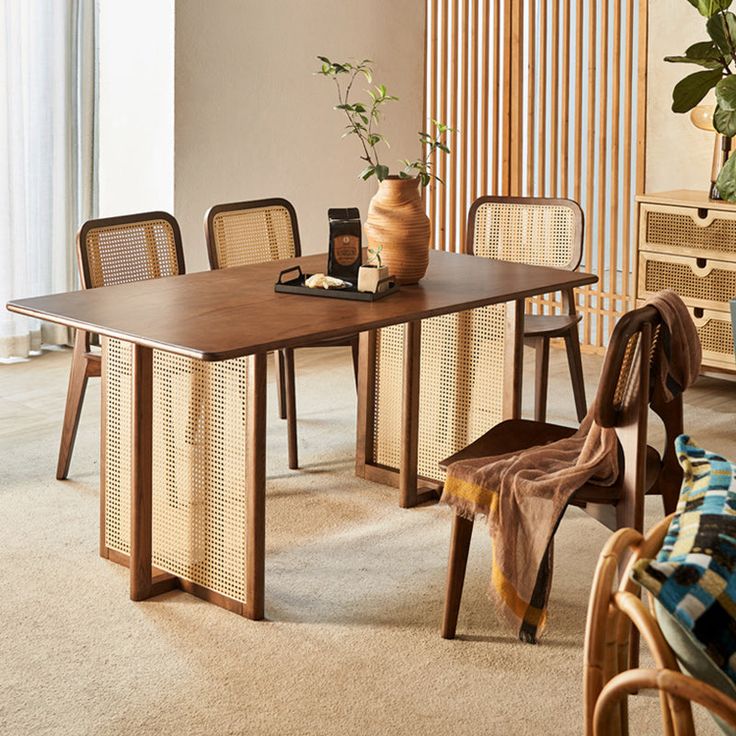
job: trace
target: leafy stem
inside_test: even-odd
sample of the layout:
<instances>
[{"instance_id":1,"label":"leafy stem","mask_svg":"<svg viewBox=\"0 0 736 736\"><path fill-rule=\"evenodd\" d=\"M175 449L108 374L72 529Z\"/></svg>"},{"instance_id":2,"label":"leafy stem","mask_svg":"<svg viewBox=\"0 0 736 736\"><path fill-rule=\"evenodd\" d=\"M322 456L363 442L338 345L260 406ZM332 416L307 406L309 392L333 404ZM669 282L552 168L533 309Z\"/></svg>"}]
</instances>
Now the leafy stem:
<instances>
[{"instance_id":1,"label":"leafy stem","mask_svg":"<svg viewBox=\"0 0 736 736\"><path fill-rule=\"evenodd\" d=\"M381 182L390 175L389 167L381 162L379 148L382 143L389 149L389 143L378 130L385 103L399 100L396 96L389 94L384 84L377 84L366 90L371 102L353 101L351 95L355 81L360 76L364 77L369 85L373 84L373 62L369 59L351 62L335 62L324 56L318 56L322 67L315 73L333 79L336 86L338 103L334 108L343 112L347 120L343 137L357 136L364 154L359 157L367 164L360 174L360 178L366 180L374 176ZM437 131L432 134L420 132L419 139L424 151L424 156L414 161L404 160L404 168L397 174L401 178L418 178L422 186L426 186L432 178L440 180L431 173L431 158L437 150L450 154L446 139L448 133L456 131L441 123L433 121Z\"/></svg>"}]
</instances>

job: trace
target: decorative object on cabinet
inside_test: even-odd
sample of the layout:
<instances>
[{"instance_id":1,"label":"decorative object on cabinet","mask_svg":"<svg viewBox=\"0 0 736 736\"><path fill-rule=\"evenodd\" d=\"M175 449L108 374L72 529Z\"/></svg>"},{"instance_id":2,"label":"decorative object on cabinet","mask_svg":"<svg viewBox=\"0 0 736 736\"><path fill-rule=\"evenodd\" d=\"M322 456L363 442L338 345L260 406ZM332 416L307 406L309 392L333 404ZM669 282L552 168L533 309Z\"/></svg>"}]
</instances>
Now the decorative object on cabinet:
<instances>
[{"instance_id":1,"label":"decorative object on cabinet","mask_svg":"<svg viewBox=\"0 0 736 736\"><path fill-rule=\"evenodd\" d=\"M715 184L710 194L712 198L736 201L736 159L729 159L732 139L736 134L736 80L730 66L736 55L736 15L727 10L733 0L687 0L707 19L706 28L709 39L690 45L682 56L666 56L664 61L701 67L700 71L690 73L675 85L672 95L672 112L685 113L694 109L711 90L715 91L716 105L712 115L712 127L721 134L720 149L720 165Z\"/></svg>"},{"instance_id":2,"label":"decorative object on cabinet","mask_svg":"<svg viewBox=\"0 0 736 736\"><path fill-rule=\"evenodd\" d=\"M663 288L670 288L680 294L687 306L696 325L703 348L703 370L736 374L736 369L729 302L736 294L736 204L710 199L706 192L686 190L641 195L637 198L639 221L638 254L637 304L641 305L647 297Z\"/></svg>"}]
</instances>

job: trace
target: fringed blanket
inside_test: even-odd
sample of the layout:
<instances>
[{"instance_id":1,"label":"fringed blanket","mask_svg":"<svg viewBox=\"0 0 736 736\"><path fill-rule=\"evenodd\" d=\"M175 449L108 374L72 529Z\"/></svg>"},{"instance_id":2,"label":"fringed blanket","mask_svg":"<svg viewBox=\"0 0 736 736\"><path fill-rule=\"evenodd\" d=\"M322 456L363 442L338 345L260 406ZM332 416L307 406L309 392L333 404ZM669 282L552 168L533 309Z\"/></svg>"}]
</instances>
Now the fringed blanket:
<instances>
[{"instance_id":1,"label":"fringed blanket","mask_svg":"<svg viewBox=\"0 0 736 736\"><path fill-rule=\"evenodd\" d=\"M587 482L611 486L618 477L618 445L615 429L599 427L594 421L595 412L592 408L572 437L517 453L459 461L449 466L441 502L453 507L457 513L472 520L478 514L486 516L494 547L490 594L499 604L500 609L519 630L520 640L534 643L545 628L552 569L552 542L555 530L572 495ZM684 390L698 375L701 361L701 348L696 329L684 304L676 293L668 290L653 297L648 303L659 310L666 328L658 341L660 375L656 378L668 399ZM641 357L637 351L631 373L633 377L638 375L637 364Z\"/></svg>"}]
</instances>

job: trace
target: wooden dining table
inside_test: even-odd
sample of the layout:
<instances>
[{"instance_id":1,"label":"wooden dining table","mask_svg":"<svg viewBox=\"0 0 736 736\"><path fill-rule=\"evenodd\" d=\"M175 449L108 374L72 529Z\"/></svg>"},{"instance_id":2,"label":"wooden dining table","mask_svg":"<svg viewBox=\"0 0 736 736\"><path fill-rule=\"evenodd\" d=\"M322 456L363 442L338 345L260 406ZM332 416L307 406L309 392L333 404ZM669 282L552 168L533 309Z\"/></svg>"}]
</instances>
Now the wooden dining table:
<instances>
[{"instance_id":1,"label":"wooden dining table","mask_svg":"<svg viewBox=\"0 0 736 736\"><path fill-rule=\"evenodd\" d=\"M200 586L187 586L182 577L152 566L152 438L153 354L155 350L199 361L214 362L247 356L246 474L245 598L239 611L251 620L264 618L265 578L267 352L321 340L361 333L361 356L359 373L358 454L365 453L366 423L371 420L365 398L371 381L370 338L378 329L404 324L404 338L399 497L401 506L409 508L429 498L434 491L423 493L417 486L417 458L420 376L421 320L508 302L504 400L504 416L520 416L524 309L526 297L592 284L597 280L594 275L431 250L428 274L418 285L402 286L397 293L371 303L273 292L280 271L298 263L306 274L325 271L326 254L24 299L12 300L6 307L13 312L83 330L130 344L131 353L130 494L130 598L138 602L178 587L208 598Z\"/></svg>"}]
</instances>

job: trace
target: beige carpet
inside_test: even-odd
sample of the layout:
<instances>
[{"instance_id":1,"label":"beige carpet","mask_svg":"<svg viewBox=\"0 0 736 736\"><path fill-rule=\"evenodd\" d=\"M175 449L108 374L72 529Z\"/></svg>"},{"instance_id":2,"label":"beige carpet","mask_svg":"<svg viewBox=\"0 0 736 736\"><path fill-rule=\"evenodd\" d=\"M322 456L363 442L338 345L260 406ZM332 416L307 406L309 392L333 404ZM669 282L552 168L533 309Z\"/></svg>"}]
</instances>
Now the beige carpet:
<instances>
[{"instance_id":1,"label":"beige carpet","mask_svg":"<svg viewBox=\"0 0 736 736\"><path fill-rule=\"evenodd\" d=\"M179 591L139 605L128 600L126 570L97 557L98 385L90 391L68 483L53 480L69 353L50 353L26 363L0 368L0 734L422 734L580 734L582 637L591 573L607 531L574 509L559 529L550 633L540 646L521 645L494 616L485 594L491 545L482 527L477 525L460 622L461 640L446 642L438 636L450 519L448 509L435 507L401 511L393 489L358 480L352 474L355 398L347 351L304 351L297 357L301 472L286 470L284 425L271 409L269 435L267 622L253 623ZM706 446L736 457L734 384L704 379L688 395L688 430ZM563 354L553 350L550 419L571 421L573 411ZM633 699L634 734L659 733L655 698ZM601 362L585 358L591 395ZM659 515L658 503L647 506L649 522ZM701 719L701 733L716 733L708 719Z\"/></svg>"}]
</instances>

